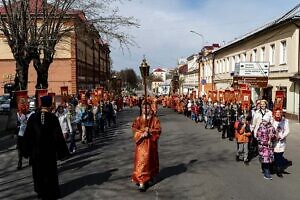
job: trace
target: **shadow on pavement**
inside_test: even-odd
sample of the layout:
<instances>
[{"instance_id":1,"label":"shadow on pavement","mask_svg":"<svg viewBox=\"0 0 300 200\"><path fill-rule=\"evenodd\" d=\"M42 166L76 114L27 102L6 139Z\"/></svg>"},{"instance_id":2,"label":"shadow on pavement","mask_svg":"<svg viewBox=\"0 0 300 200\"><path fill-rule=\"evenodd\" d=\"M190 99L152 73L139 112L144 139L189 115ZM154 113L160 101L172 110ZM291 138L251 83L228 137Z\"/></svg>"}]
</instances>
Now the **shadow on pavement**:
<instances>
[{"instance_id":1,"label":"shadow on pavement","mask_svg":"<svg viewBox=\"0 0 300 200\"><path fill-rule=\"evenodd\" d=\"M157 180L155 184L156 184L172 176L181 174L182 173L186 172L189 166L194 163L198 161L196 160L191 160L188 164L182 163L174 166L168 167L162 169L157 177Z\"/></svg>"},{"instance_id":2,"label":"shadow on pavement","mask_svg":"<svg viewBox=\"0 0 300 200\"><path fill-rule=\"evenodd\" d=\"M84 176L70 181L61 185L61 198L63 198L79 190L85 186L98 185L100 185L109 180L109 179L112 175L112 172L114 172L118 170L119 169L115 168L102 173L95 173Z\"/></svg>"}]
</instances>

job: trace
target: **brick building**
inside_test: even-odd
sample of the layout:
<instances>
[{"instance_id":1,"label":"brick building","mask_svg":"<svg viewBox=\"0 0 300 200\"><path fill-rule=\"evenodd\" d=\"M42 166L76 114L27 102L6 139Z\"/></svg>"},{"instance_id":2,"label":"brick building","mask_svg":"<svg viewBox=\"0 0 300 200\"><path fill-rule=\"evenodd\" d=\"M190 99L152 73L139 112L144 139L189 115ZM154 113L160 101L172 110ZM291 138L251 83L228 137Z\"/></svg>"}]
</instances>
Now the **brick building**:
<instances>
[{"instance_id":1,"label":"brick building","mask_svg":"<svg viewBox=\"0 0 300 200\"><path fill-rule=\"evenodd\" d=\"M56 49L54 60L49 69L49 75L48 80L49 84L48 91L60 94L60 86L68 86L69 90L69 94L73 94L77 93L79 89L90 89L95 88L101 85L105 85L110 78L111 64L109 45L102 40L99 34L93 26L87 22L87 20L83 12L78 11L67 14L69 15L65 24L71 27L74 27L74 30L60 41L56 47ZM4 94L4 84L14 81L15 71L15 61L5 38L3 34L0 31L0 95ZM29 95L34 95L36 82L36 72L31 63L29 68L28 79L28 89Z\"/></svg>"}]
</instances>

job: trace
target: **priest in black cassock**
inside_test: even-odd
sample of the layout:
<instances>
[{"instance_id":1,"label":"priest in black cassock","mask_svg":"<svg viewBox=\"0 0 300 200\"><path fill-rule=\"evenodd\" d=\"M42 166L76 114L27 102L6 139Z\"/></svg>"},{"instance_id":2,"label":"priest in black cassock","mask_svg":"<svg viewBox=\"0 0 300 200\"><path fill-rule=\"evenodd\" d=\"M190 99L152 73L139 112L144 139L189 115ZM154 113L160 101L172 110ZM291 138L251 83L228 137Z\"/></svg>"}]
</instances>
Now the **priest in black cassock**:
<instances>
[{"instance_id":1,"label":"priest in black cassock","mask_svg":"<svg viewBox=\"0 0 300 200\"><path fill-rule=\"evenodd\" d=\"M52 105L52 97L48 96L43 96L45 97L41 97L41 104L42 106L40 111L31 115L28 121L24 136L25 144L24 149L24 153L25 157L29 157L32 167L32 172L34 184L34 189L38 196L38 198L50 200L59 198L60 194L58 176L57 164L57 160L61 160L68 156L69 152L65 141L62 132L57 116L48 111Z\"/></svg>"}]
</instances>

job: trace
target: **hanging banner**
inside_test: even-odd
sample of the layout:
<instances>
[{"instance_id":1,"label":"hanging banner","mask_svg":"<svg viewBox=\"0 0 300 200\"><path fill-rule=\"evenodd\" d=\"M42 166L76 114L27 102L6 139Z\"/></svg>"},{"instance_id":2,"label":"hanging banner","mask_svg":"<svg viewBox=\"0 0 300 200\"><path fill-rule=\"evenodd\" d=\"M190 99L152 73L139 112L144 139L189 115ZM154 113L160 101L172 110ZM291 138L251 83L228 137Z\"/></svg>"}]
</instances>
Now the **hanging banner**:
<instances>
[{"instance_id":1,"label":"hanging banner","mask_svg":"<svg viewBox=\"0 0 300 200\"><path fill-rule=\"evenodd\" d=\"M250 108L251 95L251 91L249 90L241 90L241 94L242 106L241 105L242 109L243 110L249 110Z\"/></svg>"},{"instance_id":2,"label":"hanging banner","mask_svg":"<svg viewBox=\"0 0 300 200\"><path fill-rule=\"evenodd\" d=\"M79 90L80 102L85 105L87 105L86 92L85 90Z\"/></svg>"},{"instance_id":3,"label":"hanging banner","mask_svg":"<svg viewBox=\"0 0 300 200\"><path fill-rule=\"evenodd\" d=\"M103 97L104 101L107 101L109 98L108 92L106 91L103 92Z\"/></svg>"},{"instance_id":4,"label":"hanging banner","mask_svg":"<svg viewBox=\"0 0 300 200\"><path fill-rule=\"evenodd\" d=\"M234 90L230 90L229 97L229 102L235 102L235 95Z\"/></svg>"},{"instance_id":5,"label":"hanging banner","mask_svg":"<svg viewBox=\"0 0 300 200\"><path fill-rule=\"evenodd\" d=\"M194 99L196 98L196 91L192 91L193 100Z\"/></svg>"},{"instance_id":6,"label":"hanging banner","mask_svg":"<svg viewBox=\"0 0 300 200\"><path fill-rule=\"evenodd\" d=\"M239 84L240 91L241 90L249 90L248 85L246 84Z\"/></svg>"},{"instance_id":7,"label":"hanging banner","mask_svg":"<svg viewBox=\"0 0 300 200\"><path fill-rule=\"evenodd\" d=\"M217 102L217 92L218 91L214 90L212 92L212 96L211 99L212 97L212 102Z\"/></svg>"},{"instance_id":8,"label":"hanging banner","mask_svg":"<svg viewBox=\"0 0 300 200\"><path fill-rule=\"evenodd\" d=\"M14 92L15 94L17 104L17 108L18 112L25 112L25 114L28 110L28 91L26 90L22 90L20 91L16 91Z\"/></svg>"},{"instance_id":9,"label":"hanging banner","mask_svg":"<svg viewBox=\"0 0 300 200\"><path fill-rule=\"evenodd\" d=\"M49 94L47 95L52 97L52 104L53 108L56 108L56 102L55 95L57 94L53 93L47 93Z\"/></svg>"},{"instance_id":10,"label":"hanging banner","mask_svg":"<svg viewBox=\"0 0 300 200\"><path fill-rule=\"evenodd\" d=\"M240 103L241 100L240 95L240 90L236 89L232 92L234 92L234 102L236 103Z\"/></svg>"},{"instance_id":11,"label":"hanging banner","mask_svg":"<svg viewBox=\"0 0 300 200\"><path fill-rule=\"evenodd\" d=\"M101 86L97 88L98 99L101 100L102 100L103 96L103 87Z\"/></svg>"},{"instance_id":12,"label":"hanging banner","mask_svg":"<svg viewBox=\"0 0 300 200\"><path fill-rule=\"evenodd\" d=\"M68 86L61 86L61 104L67 103L68 101Z\"/></svg>"},{"instance_id":13,"label":"hanging banner","mask_svg":"<svg viewBox=\"0 0 300 200\"><path fill-rule=\"evenodd\" d=\"M47 89L36 89L36 95L37 101L38 105L37 103L37 108L40 108L41 104L41 99L40 98L44 96L47 96Z\"/></svg>"},{"instance_id":14,"label":"hanging banner","mask_svg":"<svg viewBox=\"0 0 300 200\"><path fill-rule=\"evenodd\" d=\"M97 90L93 90L95 91L92 93L91 94L92 104L95 106L99 105L98 104L98 100L99 102L98 98L98 94Z\"/></svg>"},{"instance_id":15,"label":"hanging banner","mask_svg":"<svg viewBox=\"0 0 300 200\"><path fill-rule=\"evenodd\" d=\"M219 102L223 103L224 101L224 96L225 92L223 90L219 90L218 93L219 93L218 100Z\"/></svg>"},{"instance_id":16,"label":"hanging banner","mask_svg":"<svg viewBox=\"0 0 300 200\"><path fill-rule=\"evenodd\" d=\"M224 99L226 103L230 102L230 95L231 91L227 89L226 88L224 95Z\"/></svg>"},{"instance_id":17,"label":"hanging banner","mask_svg":"<svg viewBox=\"0 0 300 200\"><path fill-rule=\"evenodd\" d=\"M208 92L208 97L209 101L212 101L212 91L210 89Z\"/></svg>"},{"instance_id":18,"label":"hanging banner","mask_svg":"<svg viewBox=\"0 0 300 200\"><path fill-rule=\"evenodd\" d=\"M275 99L273 109L273 114L274 114L276 110L281 110L282 112L283 108L283 104L285 93L284 91L280 90L279 90L275 92Z\"/></svg>"}]
</instances>

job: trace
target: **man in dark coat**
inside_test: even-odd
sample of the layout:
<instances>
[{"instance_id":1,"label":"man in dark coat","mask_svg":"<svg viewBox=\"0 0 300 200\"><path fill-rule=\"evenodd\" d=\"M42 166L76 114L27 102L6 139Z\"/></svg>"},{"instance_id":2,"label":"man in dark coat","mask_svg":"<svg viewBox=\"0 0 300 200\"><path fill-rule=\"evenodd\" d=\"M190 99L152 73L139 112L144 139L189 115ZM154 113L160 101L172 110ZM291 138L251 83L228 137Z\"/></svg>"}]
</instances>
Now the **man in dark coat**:
<instances>
[{"instance_id":1,"label":"man in dark coat","mask_svg":"<svg viewBox=\"0 0 300 200\"><path fill-rule=\"evenodd\" d=\"M29 157L32 167L32 172L34 183L34 191L38 194L38 198L50 200L54 199L58 199L60 195L57 166L57 161L62 159L69 155L69 151L65 142L59 122L56 116L48 111L52 104L52 98L49 96L45 96L41 98L42 107L40 112L35 113L31 115L28 121L24 136L25 143L24 152L25 157Z\"/></svg>"}]
</instances>

